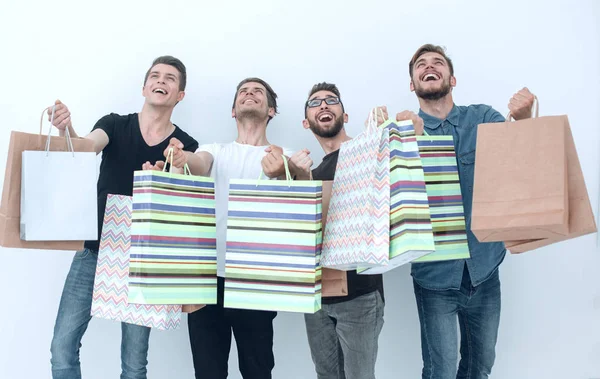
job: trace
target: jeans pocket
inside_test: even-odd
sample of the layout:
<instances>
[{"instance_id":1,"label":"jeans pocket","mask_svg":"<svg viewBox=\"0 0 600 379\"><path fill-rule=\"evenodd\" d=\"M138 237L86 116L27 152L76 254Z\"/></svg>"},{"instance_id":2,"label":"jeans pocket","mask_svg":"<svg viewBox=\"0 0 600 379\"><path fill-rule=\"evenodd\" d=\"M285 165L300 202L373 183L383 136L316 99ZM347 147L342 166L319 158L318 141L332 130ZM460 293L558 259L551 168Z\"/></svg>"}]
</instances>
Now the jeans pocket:
<instances>
[{"instance_id":1,"label":"jeans pocket","mask_svg":"<svg viewBox=\"0 0 600 379\"><path fill-rule=\"evenodd\" d=\"M82 249L84 250L77 251L74 256L73 260L81 260L87 258L91 252L91 250L89 249Z\"/></svg>"}]
</instances>

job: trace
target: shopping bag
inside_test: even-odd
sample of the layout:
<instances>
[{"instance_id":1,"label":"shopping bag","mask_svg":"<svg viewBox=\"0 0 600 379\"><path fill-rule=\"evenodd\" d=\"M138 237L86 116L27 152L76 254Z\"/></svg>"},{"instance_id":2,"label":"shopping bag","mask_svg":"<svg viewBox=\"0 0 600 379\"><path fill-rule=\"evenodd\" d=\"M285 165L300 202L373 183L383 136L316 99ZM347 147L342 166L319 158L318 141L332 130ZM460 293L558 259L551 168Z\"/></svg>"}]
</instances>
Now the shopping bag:
<instances>
[{"instance_id":1,"label":"shopping bag","mask_svg":"<svg viewBox=\"0 0 600 379\"><path fill-rule=\"evenodd\" d=\"M75 251L83 249L84 241L22 241L20 230L21 206L22 152L27 151L45 151L48 140L47 136L42 135L42 124L46 112L46 108L41 116L39 134L34 134L12 131L10 137L0 210L0 246L11 248L20 248ZM74 137L71 141L74 152L94 152L93 143L89 140ZM53 136L49 139L50 143L49 150L53 152L68 150L66 138ZM61 200L68 200L67 196L63 194ZM94 187L93 194L97 193ZM97 235L97 223L95 229Z\"/></svg>"},{"instance_id":2,"label":"shopping bag","mask_svg":"<svg viewBox=\"0 0 600 379\"><path fill-rule=\"evenodd\" d=\"M588 193L580 163L570 127L567 121L567 126L565 130L566 136L567 168L569 203L569 216L568 220L569 232L566 236L558 236L550 238L533 240L511 241L506 241L505 246L512 253L521 253L537 249L552 244L597 232L597 228Z\"/></svg>"},{"instance_id":3,"label":"shopping bag","mask_svg":"<svg viewBox=\"0 0 600 379\"><path fill-rule=\"evenodd\" d=\"M361 274L380 274L391 270L435 251L433 233L424 173L414 128L412 121L396 121L389 119L379 126L388 130L390 138L390 236L389 265L356 270Z\"/></svg>"},{"instance_id":4,"label":"shopping bag","mask_svg":"<svg viewBox=\"0 0 600 379\"><path fill-rule=\"evenodd\" d=\"M322 297L331 297L348 296L348 291L347 275L346 271L327 268L322 268L321 278L322 288ZM322 181L322 227L323 233L325 233L327 216L331 196L333 181Z\"/></svg>"},{"instance_id":5,"label":"shopping bag","mask_svg":"<svg viewBox=\"0 0 600 379\"><path fill-rule=\"evenodd\" d=\"M371 114L367 129L354 138L341 144L327 219L327 229L324 235L322 265L324 267L348 270L389 265L390 232L390 179L389 130L376 127Z\"/></svg>"},{"instance_id":6,"label":"shopping bag","mask_svg":"<svg viewBox=\"0 0 600 379\"><path fill-rule=\"evenodd\" d=\"M129 287L129 303L146 304L217 304L217 265L214 178L190 175L186 165L186 174L178 174L162 171L135 171L133 181L132 243L130 260Z\"/></svg>"},{"instance_id":7,"label":"shopping bag","mask_svg":"<svg viewBox=\"0 0 600 379\"><path fill-rule=\"evenodd\" d=\"M321 309L321 274L320 257L322 240L321 209L322 181L292 180L287 169L287 162L284 156L287 176L287 180L265 180L231 179L229 188L224 299L224 307L231 308L308 313L313 313Z\"/></svg>"},{"instance_id":8,"label":"shopping bag","mask_svg":"<svg viewBox=\"0 0 600 379\"><path fill-rule=\"evenodd\" d=\"M537 117L511 122L509 114L507 122L482 124L478 126L471 229L480 242L550 238L561 238L569 233L568 210L567 159L566 141L569 124L566 116L555 116Z\"/></svg>"},{"instance_id":9,"label":"shopping bag","mask_svg":"<svg viewBox=\"0 0 600 379\"><path fill-rule=\"evenodd\" d=\"M98 261L95 276L91 315L95 317L123 322L164 330L175 329L179 328L182 309L181 305L145 305L128 303L128 289L129 255L131 243L131 228L132 198L127 196L108 194L98 255Z\"/></svg>"},{"instance_id":10,"label":"shopping bag","mask_svg":"<svg viewBox=\"0 0 600 379\"><path fill-rule=\"evenodd\" d=\"M424 135L417 137L418 146L423 167L433 230L435 252L416 259L413 263L429 262L470 258L470 254L467 239L464 210L453 137L445 135L434 136Z\"/></svg>"},{"instance_id":11,"label":"shopping bag","mask_svg":"<svg viewBox=\"0 0 600 379\"><path fill-rule=\"evenodd\" d=\"M20 230L21 239L27 241L98 240L97 198L96 185L97 173L96 154L92 152L74 152L67 127L66 132L67 152L57 151L50 151L52 126L51 125L44 151L22 151ZM53 120L55 107L52 107L51 123Z\"/></svg>"}]
</instances>

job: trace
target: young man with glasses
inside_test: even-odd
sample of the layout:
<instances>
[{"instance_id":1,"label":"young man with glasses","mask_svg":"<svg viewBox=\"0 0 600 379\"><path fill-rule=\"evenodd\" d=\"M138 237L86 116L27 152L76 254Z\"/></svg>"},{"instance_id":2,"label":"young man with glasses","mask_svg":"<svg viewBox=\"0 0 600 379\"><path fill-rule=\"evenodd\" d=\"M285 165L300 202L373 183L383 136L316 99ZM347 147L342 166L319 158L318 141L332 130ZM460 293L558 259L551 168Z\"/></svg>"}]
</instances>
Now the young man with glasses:
<instances>
[{"instance_id":1,"label":"young man with glasses","mask_svg":"<svg viewBox=\"0 0 600 379\"><path fill-rule=\"evenodd\" d=\"M382 275L359 275L354 271L347 271L348 295L339 297L326 297L322 299L322 308L314 314L305 314L305 320L309 344L318 379L374 379L379 335L383 326L384 304ZM311 130L326 154L319 166L312 170L312 178L316 180L334 180L340 145L352 138L347 135L344 125L348 120L336 85L324 82L313 85L309 93L308 100L305 104L305 119L302 127ZM298 174L298 179L305 179L311 176L310 167L313 163L308 151L304 149L304 155L297 155L290 160L290 164Z\"/></svg>"}]
</instances>

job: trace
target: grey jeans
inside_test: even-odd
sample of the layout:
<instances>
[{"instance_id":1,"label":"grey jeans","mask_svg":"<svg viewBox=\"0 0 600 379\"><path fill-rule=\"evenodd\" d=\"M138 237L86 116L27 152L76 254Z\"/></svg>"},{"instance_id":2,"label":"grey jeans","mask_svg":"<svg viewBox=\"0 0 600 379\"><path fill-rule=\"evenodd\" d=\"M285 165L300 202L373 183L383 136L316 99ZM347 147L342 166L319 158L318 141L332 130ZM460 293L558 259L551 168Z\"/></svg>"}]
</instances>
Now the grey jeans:
<instances>
[{"instance_id":1,"label":"grey jeans","mask_svg":"<svg viewBox=\"0 0 600 379\"><path fill-rule=\"evenodd\" d=\"M310 348L318 379L375 379L375 366L378 348L378 338L384 323L384 303L378 290L347 301L333 304L323 304L322 309L314 314L305 314L306 329Z\"/></svg>"}]
</instances>

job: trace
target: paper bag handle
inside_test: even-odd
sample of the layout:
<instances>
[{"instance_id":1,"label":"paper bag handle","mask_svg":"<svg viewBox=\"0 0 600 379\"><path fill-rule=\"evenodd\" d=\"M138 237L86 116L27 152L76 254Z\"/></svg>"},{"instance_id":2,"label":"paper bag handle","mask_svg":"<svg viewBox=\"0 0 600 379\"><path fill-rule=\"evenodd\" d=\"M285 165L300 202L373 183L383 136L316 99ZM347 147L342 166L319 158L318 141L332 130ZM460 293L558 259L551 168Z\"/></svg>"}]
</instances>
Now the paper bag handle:
<instances>
[{"instance_id":1,"label":"paper bag handle","mask_svg":"<svg viewBox=\"0 0 600 379\"><path fill-rule=\"evenodd\" d=\"M292 180L292 179L288 164L287 159L284 155L282 155L286 176L286 181L288 181L288 185ZM266 177L263 170L262 169L257 180L257 182L256 186L258 186L263 178L263 176Z\"/></svg>"},{"instance_id":2,"label":"paper bag handle","mask_svg":"<svg viewBox=\"0 0 600 379\"><path fill-rule=\"evenodd\" d=\"M55 113L56 105L52 105L52 111L51 115L49 132L47 138L45 148L46 155L48 155L50 148L51 136L54 117ZM65 129L65 134L67 146L67 151L72 152L74 158L74 150L68 126ZM42 135L42 130L44 117L46 113L50 108L50 107L43 109L40 121L40 129L39 134Z\"/></svg>"},{"instance_id":3,"label":"paper bag handle","mask_svg":"<svg viewBox=\"0 0 600 379\"><path fill-rule=\"evenodd\" d=\"M173 161L174 150L171 146L168 151L167 156L165 163L163 167L163 172L166 172L166 167L168 163L170 166L170 171L168 172L171 172L173 164L172 165ZM184 175L192 175L188 165L186 162L184 165Z\"/></svg>"},{"instance_id":4,"label":"paper bag handle","mask_svg":"<svg viewBox=\"0 0 600 379\"><path fill-rule=\"evenodd\" d=\"M536 95L534 95L534 102L532 105L532 110L534 110L534 118L538 118L539 116L539 103L538 99ZM506 121L509 122L513 121L513 118L510 112L511 111L509 111L506 117Z\"/></svg>"}]
</instances>

